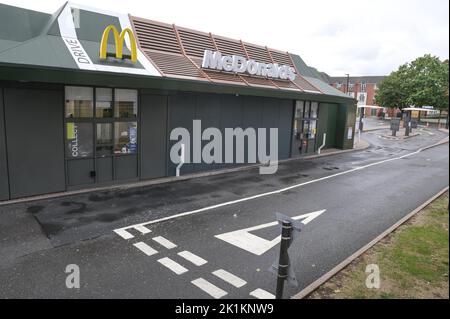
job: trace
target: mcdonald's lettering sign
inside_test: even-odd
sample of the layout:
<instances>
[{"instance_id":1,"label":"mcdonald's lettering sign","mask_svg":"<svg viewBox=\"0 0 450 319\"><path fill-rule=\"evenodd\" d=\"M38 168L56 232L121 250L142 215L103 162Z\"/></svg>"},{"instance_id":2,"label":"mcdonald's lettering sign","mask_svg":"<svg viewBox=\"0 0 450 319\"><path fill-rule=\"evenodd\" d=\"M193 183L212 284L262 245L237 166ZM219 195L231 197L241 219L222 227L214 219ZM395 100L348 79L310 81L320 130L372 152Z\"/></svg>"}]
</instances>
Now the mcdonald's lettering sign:
<instances>
[{"instance_id":1,"label":"mcdonald's lettering sign","mask_svg":"<svg viewBox=\"0 0 450 319\"><path fill-rule=\"evenodd\" d=\"M115 47L115 57L118 59L124 59L123 51L125 36L128 35L130 40L131 50L131 55L130 59L133 63L137 62L137 49L136 40L134 35L131 29L127 28L123 29L120 35L117 29L114 25L109 25L104 31L102 36L100 48L100 59L105 60L108 55L107 51L108 41L109 36L112 31L114 39Z\"/></svg>"}]
</instances>

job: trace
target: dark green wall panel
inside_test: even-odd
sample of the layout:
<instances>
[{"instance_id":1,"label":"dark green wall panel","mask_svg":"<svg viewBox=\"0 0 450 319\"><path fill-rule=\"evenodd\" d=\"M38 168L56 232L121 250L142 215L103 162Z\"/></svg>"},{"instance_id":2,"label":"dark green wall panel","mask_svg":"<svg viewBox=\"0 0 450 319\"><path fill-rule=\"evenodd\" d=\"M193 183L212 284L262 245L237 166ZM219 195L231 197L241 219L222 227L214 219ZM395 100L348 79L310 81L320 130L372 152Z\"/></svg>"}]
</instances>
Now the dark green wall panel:
<instances>
[{"instance_id":1,"label":"dark green wall panel","mask_svg":"<svg viewBox=\"0 0 450 319\"><path fill-rule=\"evenodd\" d=\"M9 199L9 186L7 164L6 150L5 125L4 118L3 95L3 90L4 89L0 88L0 200L4 200Z\"/></svg>"}]
</instances>

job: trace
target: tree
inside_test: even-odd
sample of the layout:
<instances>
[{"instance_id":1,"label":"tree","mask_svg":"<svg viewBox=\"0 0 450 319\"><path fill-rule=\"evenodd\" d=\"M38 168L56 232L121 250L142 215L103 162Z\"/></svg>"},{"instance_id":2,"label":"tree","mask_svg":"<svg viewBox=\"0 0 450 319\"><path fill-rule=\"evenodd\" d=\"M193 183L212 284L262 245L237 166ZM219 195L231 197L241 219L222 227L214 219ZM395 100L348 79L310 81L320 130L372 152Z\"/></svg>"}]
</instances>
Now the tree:
<instances>
[{"instance_id":1,"label":"tree","mask_svg":"<svg viewBox=\"0 0 450 319\"><path fill-rule=\"evenodd\" d=\"M393 72L380 83L375 99L378 105L385 107L397 107L401 109L410 106L422 107L423 106L432 106L439 110L441 116L442 110L448 110L449 104L448 96L449 80L449 74L448 61L441 62L437 56L425 55L409 63L400 66L398 70Z\"/></svg>"},{"instance_id":2,"label":"tree","mask_svg":"<svg viewBox=\"0 0 450 319\"><path fill-rule=\"evenodd\" d=\"M449 80L449 72L448 63L442 62L436 57L430 55L426 55L411 62L408 69L408 73L410 78L408 82L409 90L409 95L408 100L409 104L419 107L426 106L432 106L440 111L438 125L440 124L440 120L443 110L448 110L449 104L448 96Z\"/></svg>"},{"instance_id":3,"label":"tree","mask_svg":"<svg viewBox=\"0 0 450 319\"><path fill-rule=\"evenodd\" d=\"M387 77L379 84L375 99L376 104L382 107L389 108L395 108L397 107L401 109L409 106L408 101L409 92L407 83L408 79L407 70L408 72L408 64L403 64L405 65L400 66L398 70L393 72Z\"/></svg>"}]
</instances>

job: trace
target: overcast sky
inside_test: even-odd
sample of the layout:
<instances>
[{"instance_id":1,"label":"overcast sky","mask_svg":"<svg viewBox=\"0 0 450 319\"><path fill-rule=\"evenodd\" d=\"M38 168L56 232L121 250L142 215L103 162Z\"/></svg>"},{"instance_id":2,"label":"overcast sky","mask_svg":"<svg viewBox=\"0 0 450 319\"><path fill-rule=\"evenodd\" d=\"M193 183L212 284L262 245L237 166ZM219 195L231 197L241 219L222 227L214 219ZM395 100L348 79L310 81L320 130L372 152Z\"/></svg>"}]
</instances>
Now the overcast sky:
<instances>
[{"instance_id":1,"label":"overcast sky","mask_svg":"<svg viewBox=\"0 0 450 319\"><path fill-rule=\"evenodd\" d=\"M307 64L334 76L343 76L347 73L354 75L386 75L402 64L424 54L429 53L446 60L449 56L449 0L443 0L302 0L261 0L257 1L231 0L156 0L152 1L134 0L78 0L74 2L118 12L127 13L141 17L213 33L299 54ZM65 0L0 0L0 2L41 11L52 13L64 4Z\"/></svg>"}]
</instances>

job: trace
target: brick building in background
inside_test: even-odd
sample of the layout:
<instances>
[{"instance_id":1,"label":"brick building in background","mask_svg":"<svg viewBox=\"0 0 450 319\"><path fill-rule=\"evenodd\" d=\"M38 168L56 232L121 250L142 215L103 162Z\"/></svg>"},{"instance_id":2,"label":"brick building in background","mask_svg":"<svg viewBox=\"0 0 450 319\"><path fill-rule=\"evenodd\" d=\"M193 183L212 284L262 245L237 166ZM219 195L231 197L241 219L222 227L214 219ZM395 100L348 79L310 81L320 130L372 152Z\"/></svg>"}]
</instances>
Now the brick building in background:
<instances>
[{"instance_id":1,"label":"brick building in background","mask_svg":"<svg viewBox=\"0 0 450 319\"><path fill-rule=\"evenodd\" d=\"M324 77L330 85L339 90L358 100L358 105L376 105L375 100L375 95L377 88L378 84L387 76L370 76L350 77L348 80L347 77L331 77L324 74ZM365 109L365 116L378 116L383 110L371 109ZM390 114L385 114L391 117L395 115L395 111L390 109L386 111ZM349 84L347 89L347 80Z\"/></svg>"}]
</instances>

